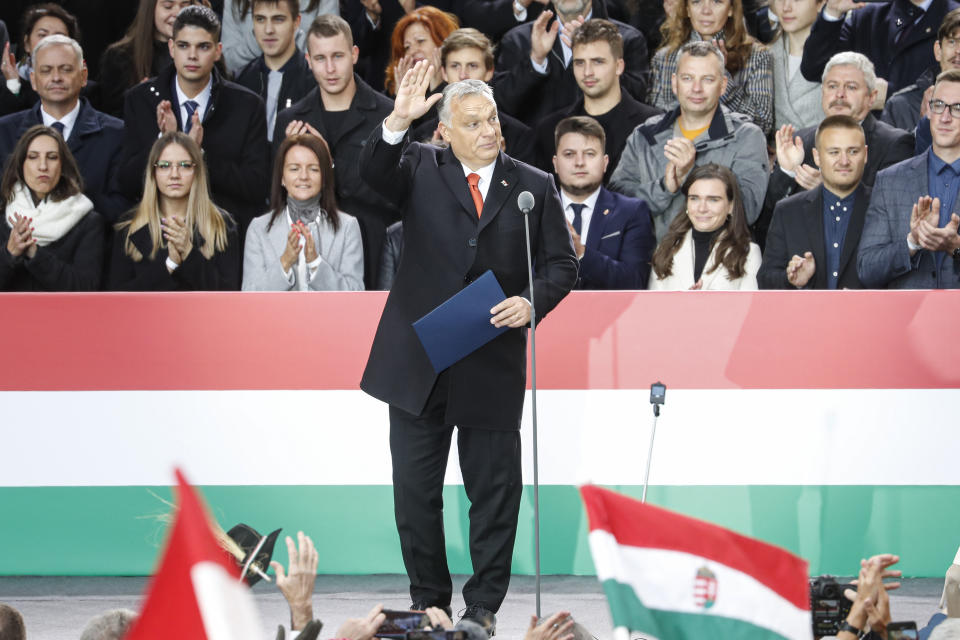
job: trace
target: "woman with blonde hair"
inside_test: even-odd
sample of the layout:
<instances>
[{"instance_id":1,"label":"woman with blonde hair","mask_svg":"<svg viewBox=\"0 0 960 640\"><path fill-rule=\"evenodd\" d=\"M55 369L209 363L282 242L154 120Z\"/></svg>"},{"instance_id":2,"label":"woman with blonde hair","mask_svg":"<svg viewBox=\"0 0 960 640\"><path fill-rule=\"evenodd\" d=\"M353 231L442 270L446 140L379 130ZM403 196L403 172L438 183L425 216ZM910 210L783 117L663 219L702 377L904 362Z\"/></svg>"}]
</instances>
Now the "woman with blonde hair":
<instances>
[{"instance_id":1,"label":"woman with blonde hair","mask_svg":"<svg viewBox=\"0 0 960 640\"><path fill-rule=\"evenodd\" d=\"M772 58L770 52L747 32L743 12L742 0L685 0L669 15L661 28L664 44L656 53L651 64L651 80L648 103L664 110L676 109L677 101L672 89L672 77L676 73L679 49L688 42L701 40L713 41L724 54L727 83L726 89L720 100L727 109L747 115L767 136L772 132L774 117L774 96Z\"/></svg>"},{"instance_id":2,"label":"woman with blonde hair","mask_svg":"<svg viewBox=\"0 0 960 640\"><path fill-rule=\"evenodd\" d=\"M760 248L751 241L740 189L735 176L729 168L712 163L694 168L686 179L681 189L686 198L686 210L675 217L653 255L649 290L713 290L731 289L758 290L757 275L761 262Z\"/></svg>"},{"instance_id":3,"label":"woman with blonde hair","mask_svg":"<svg viewBox=\"0 0 960 640\"><path fill-rule=\"evenodd\" d=\"M432 6L422 6L402 17L395 25L390 41L391 56L385 70L385 87L389 95L396 96L399 81L417 61L426 60L434 66L434 74L430 84L430 91L434 91L442 82L440 51L443 42L448 35L460 27L457 17Z\"/></svg>"},{"instance_id":4,"label":"woman with blonde hair","mask_svg":"<svg viewBox=\"0 0 960 640\"><path fill-rule=\"evenodd\" d=\"M154 144L149 155L142 200L116 228L110 275L110 288L114 290L235 290L239 288L239 240L236 224L229 214L214 205L209 196L208 177L200 148L189 136L180 132L170 132L162 135Z\"/></svg>"}]
</instances>

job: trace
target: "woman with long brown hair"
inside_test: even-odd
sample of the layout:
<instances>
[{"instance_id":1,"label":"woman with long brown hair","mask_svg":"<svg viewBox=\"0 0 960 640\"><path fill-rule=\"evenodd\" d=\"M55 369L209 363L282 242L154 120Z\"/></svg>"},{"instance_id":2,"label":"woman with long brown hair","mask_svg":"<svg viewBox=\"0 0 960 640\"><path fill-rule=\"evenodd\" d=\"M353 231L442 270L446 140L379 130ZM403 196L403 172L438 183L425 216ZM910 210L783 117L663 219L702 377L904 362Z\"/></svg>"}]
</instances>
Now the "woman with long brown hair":
<instances>
[{"instance_id":1,"label":"woman with long brown hair","mask_svg":"<svg viewBox=\"0 0 960 640\"><path fill-rule=\"evenodd\" d=\"M434 66L434 73L430 85L430 91L434 91L442 82L440 51L443 40L460 26L457 17L432 6L422 6L402 17L396 24L391 36L391 57L386 67L385 89L390 96L396 96L399 81L417 61L426 60Z\"/></svg>"},{"instance_id":2,"label":"woman with long brown hair","mask_svg":"<svg viewBox=\"0 0 960 640\"><path fill-rule=\"evenodd\" d=\"M772 132L774 117L774 97L772 59L770 52L747 32L744 20L742 0L685 0L668 16L661 29L664 44L656 53L651 64L651 81L648 103L664 110L674 109L678 104L672 89L672 78L677 70L677 58L680 47L689 41L712 40L724 53L728 84L720 103L731 111L745 114L767 134Z\"/></svg>"},{"instance_id":3,"label":"woman with long brown hair","mask_svg":"<svg viewBox=\"0 0 960 640\"><path fill-rule=\"evenodd\" d=\"M754 290L758 288L756 276L761 263L760 248L751 241L739 186L735 176L729 168L713 163L693 168L681 189L686 199L686 211L675 217L653 255L649 290L682 290L737 289Z\"/></svg>"},{"instance_id":4,"label":"woman with long brown hair","mask_svg":"<svg viewBox=\"0 0 960 640\"><path fill-rule=\"evenodd\" d=\"M186 133L170 132L160 136L151 149L145 174L143 198L127 219L116 225L110 274L110 289L123 291L218 290L235 290L239 288L239 241L236 223L229 214L215 206L210 199L207 172L200 147Z\"/></svg>"}]
</instances>

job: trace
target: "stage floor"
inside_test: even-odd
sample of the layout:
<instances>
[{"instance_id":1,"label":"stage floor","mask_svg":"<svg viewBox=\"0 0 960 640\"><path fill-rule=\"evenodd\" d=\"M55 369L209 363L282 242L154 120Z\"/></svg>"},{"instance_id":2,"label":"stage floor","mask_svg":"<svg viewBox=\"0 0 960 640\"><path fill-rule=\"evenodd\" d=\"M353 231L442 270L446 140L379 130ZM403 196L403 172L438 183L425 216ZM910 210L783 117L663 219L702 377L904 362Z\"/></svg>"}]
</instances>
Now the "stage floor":
<instances>
[{"instance_id":1,"label":"stage floor","mask_svg":"<svg viewBox=\"0 0 960 640\"><path fill-rule=\"evenodd\" d=\"M0 577L0 601L14 606L24 615L29 640L76 640L89 618L108 609L122 607L137 609L146 583L146 578L92 577ZM348 576L318 575L315 591L314 612L325 624L321 637L333 637L342 620L361 616L377 603L393 608L409 607L406 578L398 575ZM568 610L599 639L611 637L611 622L603 593L595 578L572 576L544 576L542 583L542 610L545 615L558 610ZM938 604L943 584L942 578L906 579L904 586L892 598L893 620L916 620L919 627L924 626ZM510 591L498 617L498 638L517 640L523 637L535 607L535 580L528 576L516 576L512 581ZM289 623L285 601L273 585L260 583L254 590L264 628L263 635L265 639L274 637L277 625ZM463 605L459 590L466 578L459 576L454 579L457 591L453 605L455 614Z\"/></svg>"}]
</instances>

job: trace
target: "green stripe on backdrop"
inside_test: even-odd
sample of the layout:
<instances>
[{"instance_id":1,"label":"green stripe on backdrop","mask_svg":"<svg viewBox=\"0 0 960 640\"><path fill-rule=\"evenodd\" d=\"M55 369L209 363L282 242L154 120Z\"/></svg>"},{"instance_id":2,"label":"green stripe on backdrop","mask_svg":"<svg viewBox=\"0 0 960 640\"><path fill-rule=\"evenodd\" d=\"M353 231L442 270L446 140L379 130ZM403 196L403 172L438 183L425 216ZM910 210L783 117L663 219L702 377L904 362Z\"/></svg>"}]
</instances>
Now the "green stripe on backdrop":
<instances>
[{"instance_id":1,"label":"green stripe on backdrop","mask_svg":"<svg viewBox=\"0 0 960 640\"><path fill-rule=\"evenodd\" d=\"M614 627L626 627L632 631L650 634L658 638L689 638L693 639L714 638L721 638L725 640L786 640L783 635L742 620L703 614L682 613L671 611L663 611L644 607L631 587L613 580L606 580L603 584L604 591L610 604L613 623ZM690 584L691 594L693 589L693 580Z\"/></svg>"},{"instance_id":2,"label":"green stripe on backdrop","mask_svg":"<svg viewBox=\"0 0 960 640\"><path fill-rule=\"evenodd\" d=\"M905 576L941 577L960 544L960 511L951 506L960 503L960 486L660 486L649 489L649 502L713 522L788 548L811 562L811 573L851 574L861 558L884 550L900 554ZM170 499L169 487L52 487L48 488L0 488L0 575L149 575L163 541L164 527L155 518L167 508L149 492ZM394 521L390 486L210 486L201 488L217 519L226 528L243 521L264 532L281 526L286 534L302 529L313 537L321 551L321 572L336 574L403 573ZM576 487L570 486L543 486L541 492L543 572L555 574L593 574L585 516ZM470 573L466 519L468 502L460 485L445 488L447 545L452 572ZM532 489L525 487L515 554L514 571L523 575L533 573ZM612 486L639 499L641 487ZM287 555L281 543L278 557L284 561Z\"/></svg>"}]
</instances>

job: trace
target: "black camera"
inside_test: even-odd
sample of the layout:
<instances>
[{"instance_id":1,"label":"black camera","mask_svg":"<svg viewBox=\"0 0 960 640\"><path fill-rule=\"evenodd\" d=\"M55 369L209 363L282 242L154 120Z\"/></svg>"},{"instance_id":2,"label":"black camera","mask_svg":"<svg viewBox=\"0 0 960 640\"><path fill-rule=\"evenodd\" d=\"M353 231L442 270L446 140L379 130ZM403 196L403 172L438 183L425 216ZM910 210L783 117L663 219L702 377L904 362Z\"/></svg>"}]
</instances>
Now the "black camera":
<instances>
[{"instance_id":1,"label":"black camera","mask_svg":"<svg viewBox=\"0 0 960 640\"><path fill-rule=\"evenodd\" d=\"M814 637L835 636L840 626L847 617L850 611L852 603L843 595L846 589L856 590L856 585L838 582L834 576L828 575L823 575L810 579L810 595L813 631Z\"/></svg>"}]
</instances>

